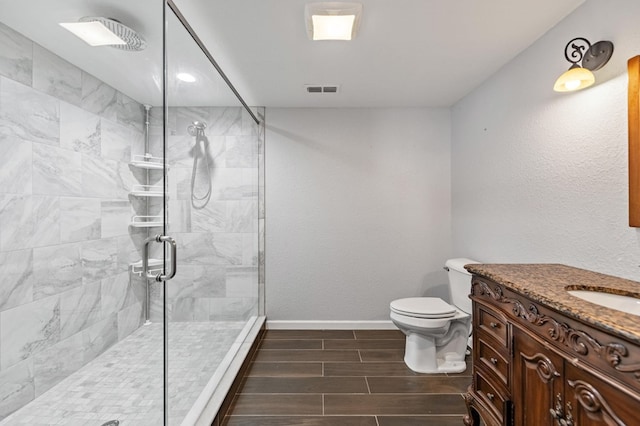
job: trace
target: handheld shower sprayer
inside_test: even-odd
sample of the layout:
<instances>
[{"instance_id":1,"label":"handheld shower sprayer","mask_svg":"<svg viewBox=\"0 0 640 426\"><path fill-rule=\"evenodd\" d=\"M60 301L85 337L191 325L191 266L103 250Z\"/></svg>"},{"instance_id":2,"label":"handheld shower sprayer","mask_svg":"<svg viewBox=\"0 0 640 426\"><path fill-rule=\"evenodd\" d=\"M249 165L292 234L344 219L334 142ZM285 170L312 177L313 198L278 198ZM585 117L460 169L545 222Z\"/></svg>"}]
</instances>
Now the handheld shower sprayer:
<instances>
[{"instance_id":1,"label":"handheld shower sprayer","mask_svg":"<svg viewBox=\"0 0 640 426\"><path fill-rule=\"evenodd\" d=\"M197 209L203 208L208 202L212 193L212 180L211 171L209 163L209 143L208 139L204 133L205 128L207 126L205 122L195 121L187 127L188 134L195 137L195 145L193 149L193 153L194 159L191 180L191 198L193 207ZM203 196L197 196L195 193L196 179L198 168L198 160L201 155L205 166L205 177L207 189ZM202 144L202 149L200 149L200 144Z\"/></svg>"}]
</instances>

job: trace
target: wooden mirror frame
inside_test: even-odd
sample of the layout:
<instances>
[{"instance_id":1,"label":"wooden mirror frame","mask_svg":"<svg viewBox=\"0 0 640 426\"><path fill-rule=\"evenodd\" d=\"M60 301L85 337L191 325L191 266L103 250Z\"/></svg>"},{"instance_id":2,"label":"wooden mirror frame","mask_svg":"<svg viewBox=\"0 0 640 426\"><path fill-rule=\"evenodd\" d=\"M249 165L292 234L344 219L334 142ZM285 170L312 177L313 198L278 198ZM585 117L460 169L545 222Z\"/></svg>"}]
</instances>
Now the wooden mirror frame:
<instances>
[{"instance_id":1,"label":"wooden mirror frame","mask_svg":"<svg viewBox=\"0 0 640 426\"><path fill-rule=\"evenodd\" d=\"M628 60L628 139L629 177L629 227L640 227L640 56L636 56Z\"/></svg>"}]
</instances>

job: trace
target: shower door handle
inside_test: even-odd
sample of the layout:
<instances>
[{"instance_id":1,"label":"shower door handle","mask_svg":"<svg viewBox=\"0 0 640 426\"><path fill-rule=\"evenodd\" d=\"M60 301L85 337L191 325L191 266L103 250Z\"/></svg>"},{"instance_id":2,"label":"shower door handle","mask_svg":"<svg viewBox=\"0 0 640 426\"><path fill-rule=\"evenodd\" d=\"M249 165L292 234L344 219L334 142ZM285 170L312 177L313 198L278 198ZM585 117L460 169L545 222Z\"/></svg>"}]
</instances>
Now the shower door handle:
<instances>
[{"instance_id":1,"label":"shower door handle","mask_svg":"<svg viewBox=\"0 0 640 426\"><path fill-rule=\"evenodd\" d=\"M168 281L174 277L177 271L177 246L176 242L172 237L163 235L155 235L157 236L150 237L145 240L143 247L142 264L143 262L143 273L146 278L153 279L158 282ZM169 243L171 264L170 272L166 274L159 274L155 275L149 272L148 264L149 254L149 244L152 242L157 242L162 244Z\"/></svg>"}]
</instances>

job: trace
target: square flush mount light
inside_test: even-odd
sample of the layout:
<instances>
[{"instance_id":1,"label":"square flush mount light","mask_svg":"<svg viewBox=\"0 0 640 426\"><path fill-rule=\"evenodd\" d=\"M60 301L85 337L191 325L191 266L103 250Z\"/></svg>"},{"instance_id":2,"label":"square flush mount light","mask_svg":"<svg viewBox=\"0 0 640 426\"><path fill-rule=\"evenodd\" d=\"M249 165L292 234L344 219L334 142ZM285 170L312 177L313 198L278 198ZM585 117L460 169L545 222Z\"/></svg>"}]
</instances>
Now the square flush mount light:
<instances>
[{"instance_id":1,"label":"square flush mount light","mask_svg":"<svg viewBox=\"0 0 640 426\"><path fill-rule=\"evenodd\" d=\"M362 4L358 3L326 2L319 2L317 3L308 3L305 7L305 20L308 37L312 40L350 40L355 37L359 26L362 9Z\"/></svg>"},{"instance_id":2,"label":"square flush mount light","mask_svg":"<svg viewBox=\"0 0 640 426\"><path fill-rule=\"evenodd\" d=\"M59 23L59 25L71 32L91 46L116 45L125 45L127 43L111 31L101 23L96 21L90 22Z\"/></svg>"}]
</instances>

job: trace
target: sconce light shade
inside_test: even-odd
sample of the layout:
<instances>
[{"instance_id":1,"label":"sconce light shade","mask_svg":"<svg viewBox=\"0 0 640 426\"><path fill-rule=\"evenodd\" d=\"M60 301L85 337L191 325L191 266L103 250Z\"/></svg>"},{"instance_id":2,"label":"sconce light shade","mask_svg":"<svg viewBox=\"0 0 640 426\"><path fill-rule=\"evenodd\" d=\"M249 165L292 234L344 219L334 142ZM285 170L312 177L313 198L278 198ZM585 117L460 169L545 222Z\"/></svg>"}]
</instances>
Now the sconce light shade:
<instances>
[{"instance_id":1,"label":"sconce light shade","mask_svg":"<svg viewBox=\"0 0 640 426\"><path fill-rule=\"evenodd\" d=\"M308 3L305 7L305 21L308 37L312 40L352 40L356 35L359 26L362 9L362 4L358 3L326 2L320 2L318 3Z\"/></svg>"},{"instance_id":2,"label":"sconce light shade","mask_svg":"<svg viewBox=\"0 0 640 426\"><path fill-rule=\"evenodd\" d=\"M595 84L595 78L592 72L586 68L578 67L573 67L561 75L556 81L553 89L557 92L563 92L580 90Z\"/></svg>"},{"instance_id":3,"label":"sconce light shade","mask_svg":"<svg viewBox=\"0 0 640 426\"><path fill-rule=\"evenodd\" d=\"M595 78L592 72L601 68L607 63L612 55L614 47L612 43L608 41L600 41L592 45L586 38L574 38L565 46L565 58L572 64L570 68L557 79L554 85L554 91L559 92L564 92L580 90L595 84Z\"/></svg>"}]
</instances>

